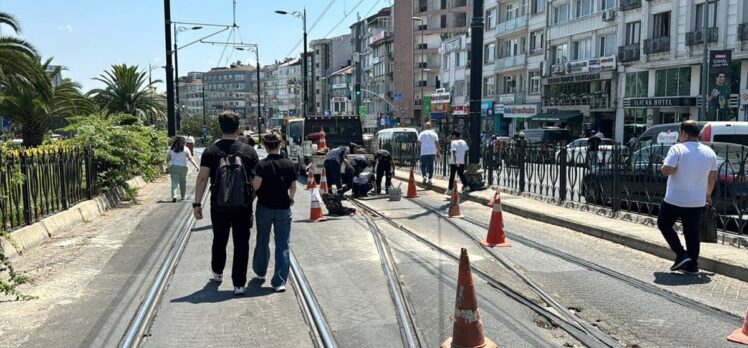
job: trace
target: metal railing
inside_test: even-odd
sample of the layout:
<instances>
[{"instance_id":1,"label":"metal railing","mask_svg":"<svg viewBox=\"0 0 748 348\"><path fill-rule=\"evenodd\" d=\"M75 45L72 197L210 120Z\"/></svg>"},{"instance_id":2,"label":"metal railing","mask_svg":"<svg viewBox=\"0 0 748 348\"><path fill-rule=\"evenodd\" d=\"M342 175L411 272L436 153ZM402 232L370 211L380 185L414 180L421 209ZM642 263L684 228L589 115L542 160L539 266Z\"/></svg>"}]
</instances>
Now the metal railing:
<instances>
[{"instance_id":1,"label":"metal railing","mask_svg":"<svg viewBox=\"0 0 748 348\"><path fill-rule=\"evenodd\" d=\"M481 149L481 162L484 173L483 178L487 186L504 188L519 194L525 193L550 198L562 206L566 201L605 207L615 212L624 211L656 217L666 192L667 177L659 172L669 149L668 145L651 146L631 149L621 145L600 146L599 151L592 152L585 148L575 148L562 144L526 144L521 141L483 145ZM739 234L748 234L748 146L715 143L710 145L718 157L718 179L713 192L713 205L719 216L717 223L721 231ZM388 148L395 149L392 153L399 169L413 168L415 172L420 173L420 150L417 143L392 143ZM442 156L435 161L434 176L443 178L449 176L448 154L449 142L444 140L440 143Z\"/></svg>"},{"instance_id":2,"label":"metal railing","mask_svg":"<svg viewBox=\"0 0 748 348\"><path fill-rule=\"evenodd\" d=\"M89 148L73 148L53 151L33 152L20 151L18 155L6 154L0 157L0 219L2 223L2 229L7 231L37 222L47 216L66 209L84 200L92 198L98 192L96 185L96 171L93 159L93 150Z\"/></svg>"}]
</instances>

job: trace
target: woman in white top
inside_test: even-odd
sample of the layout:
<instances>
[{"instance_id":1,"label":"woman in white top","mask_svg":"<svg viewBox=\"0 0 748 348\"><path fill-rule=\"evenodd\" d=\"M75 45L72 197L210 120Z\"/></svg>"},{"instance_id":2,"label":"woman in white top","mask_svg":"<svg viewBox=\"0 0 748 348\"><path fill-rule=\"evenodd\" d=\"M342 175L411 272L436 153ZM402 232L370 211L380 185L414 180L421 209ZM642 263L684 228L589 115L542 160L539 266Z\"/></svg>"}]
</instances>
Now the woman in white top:
<instances>
[{"instance_id":1,"label":"woman in white top","mask_svg":"<svg viewBox=\"0 0 748 348\"><path fill-rule=\"evenodd\" d=\"M185 147L185 137L179 136L175 138L173 143L167 153L167 161L170 171L171 183L172 201L176 203L177 199L176 190L178 185L180 192L180 199L184 201L186 189L186 178L188 171L187 161L191 162L198 171L199 169L189 149Z\"/></svg>"}]
</instances>

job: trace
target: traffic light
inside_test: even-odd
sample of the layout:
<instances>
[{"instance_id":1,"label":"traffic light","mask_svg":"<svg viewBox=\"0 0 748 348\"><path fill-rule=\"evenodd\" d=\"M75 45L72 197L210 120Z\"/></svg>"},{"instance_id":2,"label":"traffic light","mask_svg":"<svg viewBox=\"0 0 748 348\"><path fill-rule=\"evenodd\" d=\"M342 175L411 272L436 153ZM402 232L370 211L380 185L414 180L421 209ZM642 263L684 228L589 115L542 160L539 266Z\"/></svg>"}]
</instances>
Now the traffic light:
<instances>
[{"instance_id":1,"label":"traffic light","mask_svg":"<svg viewBox=\"0 0 748 348\"><path fill-rule=\"evenodd\" d=\"M361 89L360 84L356 83L354 87L355 95L356 97L360 97L361 95Z\"/></svg>"}]
</instances>

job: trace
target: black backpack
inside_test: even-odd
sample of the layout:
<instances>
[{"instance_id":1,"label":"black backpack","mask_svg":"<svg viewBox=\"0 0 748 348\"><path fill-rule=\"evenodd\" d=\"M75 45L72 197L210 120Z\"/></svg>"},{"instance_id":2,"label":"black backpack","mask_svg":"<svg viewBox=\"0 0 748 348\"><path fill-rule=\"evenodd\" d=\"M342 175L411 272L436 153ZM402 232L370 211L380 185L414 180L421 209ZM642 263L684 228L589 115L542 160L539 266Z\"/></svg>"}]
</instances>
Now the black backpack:
<instances>
[{"instance_id":1,"label":"black backpack","mask_svg":"<svg viewBox=\"0 0 748 348\"><path fill-rule=\"evenodd\" d=\"M250 206L251 202L251 186L247 177L245 168L241 158L235 154L228 154L221 151L216 145L215 149L219 158L212 186L213 208L219 211L228 212L233 212L242 210Z\"/></svg>"}]
</instances>

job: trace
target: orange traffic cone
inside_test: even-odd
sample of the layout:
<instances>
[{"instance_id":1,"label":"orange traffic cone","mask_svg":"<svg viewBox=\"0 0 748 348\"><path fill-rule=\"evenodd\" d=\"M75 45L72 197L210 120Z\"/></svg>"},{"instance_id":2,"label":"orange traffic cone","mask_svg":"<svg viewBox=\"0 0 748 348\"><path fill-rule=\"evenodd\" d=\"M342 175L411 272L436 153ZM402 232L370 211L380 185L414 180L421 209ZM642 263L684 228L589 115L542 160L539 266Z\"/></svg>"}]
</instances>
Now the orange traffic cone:
<instances>
[{"instance_id":1,"label":"orange traffic cone","mask_svg":"<svg viewBox=\"0 0 748 348\"><path fill-rule=\"evenodd\" d=\"M453 186L450 203L449 212L448 210L449 217L455 217L459 218L463 217L463 216L460 211L459 202L459 196L457 192L457 182L455 179Z\"/></svg>"},{"instance_id":2,"label":"orange traffic cone","mask_svg":"<svg viewBox=\"0 0 748 348\"><path fill-rule=\"evenodd\" d=\"M455 306L453 330L453 336L440 345L441 348L495 348L498 346L494 342L484 336L482 324L480 317L468 255L466 249L462 248L461 250Z\"/></svg>"},{"instance_id":3,"label":"orange traffic cone","mask_svg":"<svg viewBox=\"0 0 748 348\"><path fill-rule=\"evenodd\" d=\"M323 213L320 203L322 199L318 188L314 188L312 192L311 198L311 202L310 217L309 222L325 221L326 219Z\"/></svg>"},{"instance_id":4,"label":"orange traffic cone","mask_svg":"<svg viewBox=\"0 0 748 348\"><path fill-rule=\"evenodd\" d=\"M497 189L495 192L494 196L487 204L488 207L493 207L496 200L499 194L499 190Z\"/></svg>"},{"instance_id":5,"label":"orange traffic cone","mask_svg":"<svg viewBox=\"0 0 748 348\"><path fill-rule=\"evenodd\" d=\"M323 127L320 127L320 134L321 132L320 138L318 142L318 151L327 148L326 139L326 134L324 131Z\"/></svg>"},{"instance_id":6,"label":"orange traffic cone","mask_svg":"<svg viewBox=\"0 0 748 348\"><path fill-rule=\"evenodd\" d=\"M408 188L406 198L413 198L418 197L417 191L416 190L416 186L415 182L413 169L410 169L410 171L408 183Z\"/></svg>"},{"instance_id":7,"label":"orange traffic cone","mask_svg":"<svg viewBox=\"0 0 748 348\"><path fill-rule=\"evenodd\" d=\"M487 236L485 240L481 241L482 245L490 247L511 247L510 243L506 241L503 220L503 216L500 197L497 191L493 200L493 210L490 221Z\"/></svg>"},{"instance_id":8,"label":"orange traffic cone","mask_svg":"<svg viewBox=\"0 0 748 348\"><path fill-rule=\"evenodd\" d=\"M320 183L319 187L321 191L325 193L329 192L329 189L327 184L326 173L325 169L323 167L320 177Z\"/></svg>"},{"instance_id":9,"label":"orange traffic cone","mask_svg":"<svg viewBox=\"0 0 748 348\"><path fill-rule=\"evenodd\" d=\"M307 185L306 189L309 190L316 188L316 184L314 174L314 165L313 163L308 166L307 175Z\"/></svg>"},{"instance_id":10,"label":"orange traffic cone","mask_svg":"<svg viewBox=\"0 0 748 348\"><path fill-rule=\"evenodd\" d=\"M742 327L737 329L729 336L727 338L728 341L734 342L746 345L748 345L748 311L746 314L743 325Z\"/></svg>"}]
</instances>

